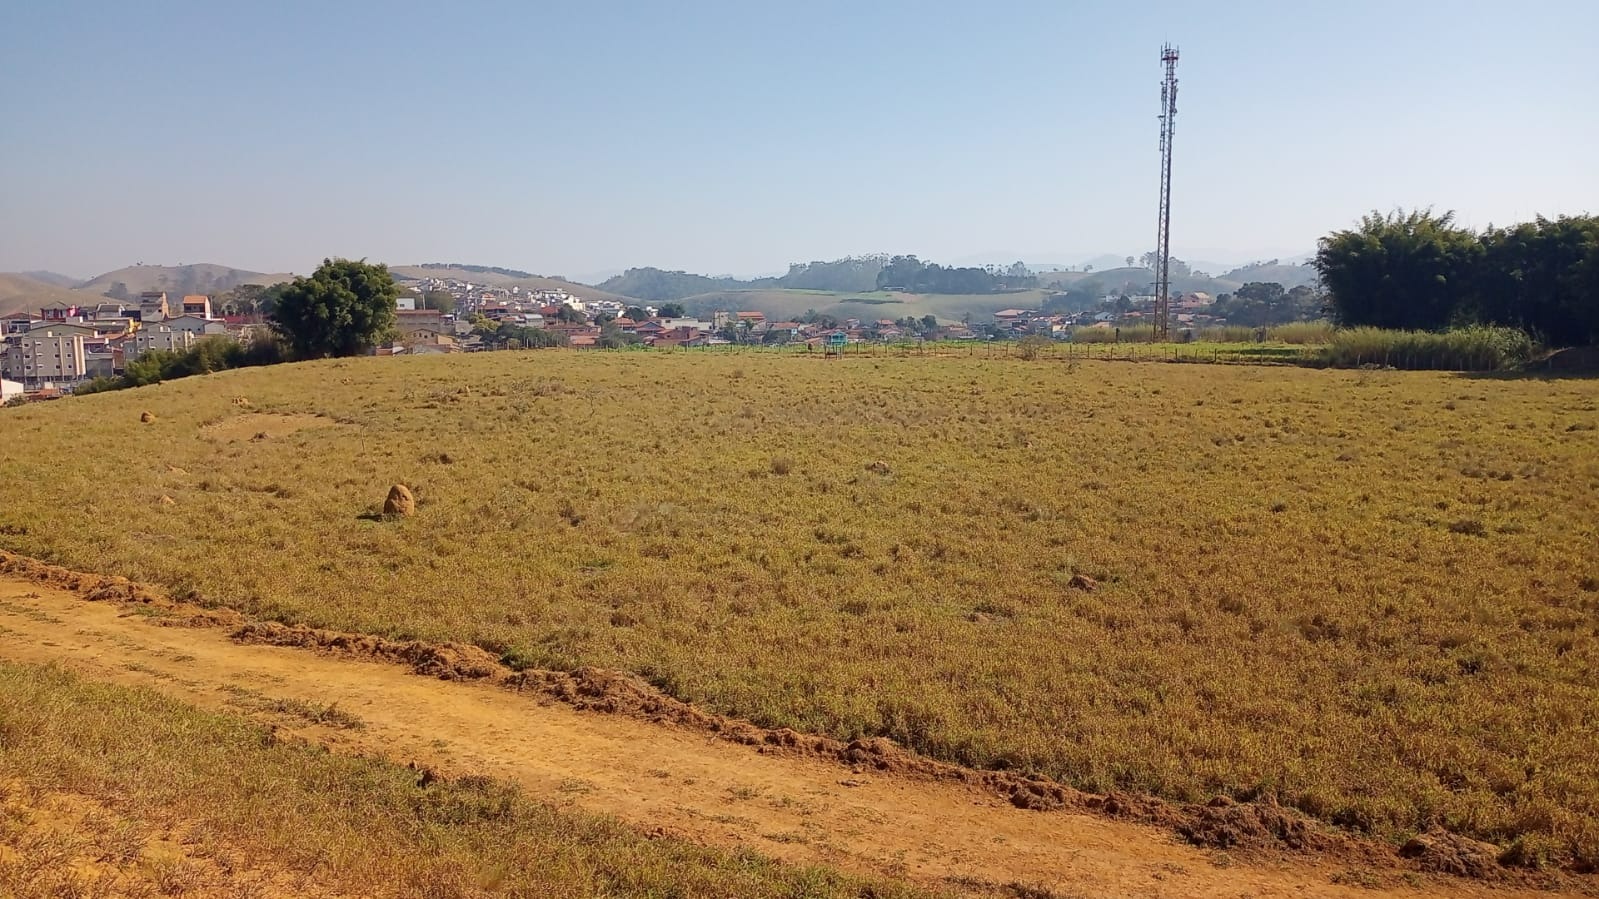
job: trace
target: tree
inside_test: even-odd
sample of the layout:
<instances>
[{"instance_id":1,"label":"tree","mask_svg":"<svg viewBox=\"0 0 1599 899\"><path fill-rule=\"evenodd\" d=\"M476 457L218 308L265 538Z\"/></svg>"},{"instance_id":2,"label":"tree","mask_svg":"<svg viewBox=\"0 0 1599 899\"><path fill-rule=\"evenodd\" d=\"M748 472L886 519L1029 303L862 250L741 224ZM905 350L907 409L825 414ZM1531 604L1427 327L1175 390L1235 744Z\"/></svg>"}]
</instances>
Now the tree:
<instances>
[{"instance_id":1,"label":"tree","mask_svg":"<svg viewBox=\"0 0 1599 899\"><path fill-rule=\"evenodd\" d=\"M1375 212L1362 218L1359 228L1337 232L1321 239L1314 263L1341 323L1400 329L1432 330L1450 326L1461 310L1484 247L1471 232L1454 226L1453 212L1437 215L1428 210L1406 213L1401 210L1386 216Z\"/></svg>"},{"instance_id":2,"label":"tree","mask_svg":"<svg viewBox=\"0 0 1599 899\"><path fill-rule=\"evenodd\" d=\"M436 289L427 291L422 295L422 309L434 309L446 314L453 313L457 307L456 298L449 291Z\"/></svg>"},{"instance_id":3,"label":"tree","mask_svg":"<svg viewBox=\"0 0 1599 899\"><path fill-rule=\"evenodd\" d=\"M636 324L646 320L650 317L646 310L638 306L630 306L625 309L624 316Z\"/></svg>"},{"instance_id":4,"label":"tree","mask_svg":"<svg viewBox=\"0 0 1599 899\"><path fill-rule=\"evenodd\" d=\"M272 316L273 327L288 344L295 357L305 359L355 355L366 352L393 335L398 290L386 265L343 259L327 259L310 277L298 277L282 291Z\"/></svg>"},{"instance_id":5,"label":"tree","mask_svg":"<svg viewBox=\"0 0 1599 899\"><path fill-rule=\"evenodd\" d=\"M662 305L659 309L658 313L660 318L680 318L686 315L685 309L680 303L670 302Z\"/></svg>"},{"instance_id":6,"label":"tree","mask_svg":"<svg viewBox=\"0 0 1599 899\"><path fill-rule=\"evenodd\" d=\"M1135 257L1130 255L1125 258L1125 263L1126 267L1130 268L1134 266L1135 261Z\"/></svg>"},{"instance_id":7,"label":"tree","mask_svg":"<svg viewBox=\"0 0 1599 899\"><path fill-rule=\"evenodd\" d=\"M1535 332L1553 345L1599 344L1599 217L1585 216L1547 219L1540 216L1533 222L1500 229L1491 228L1481 236L1483 251L1471 296L1472 316L1480 322L1518 327Z\"/></svg>"},{"instance_id":8,"label":"tree","mask_svg":"<svg viewBox=\"0 0 1599 899\"><path fill-rule=\"evenodd\" d=\"M556 316L557 320L563 323L576 324L584 324L588 321L584 313L568 305L563 304L559 309Z\"/></svg>"},{"instance_id":9,"label":"tree","mask_svg":"<svg viewBox=\"0 0 1599 899\"><path fill-rule=\"evenodd\" d=\"M929 333L937 329L938 325L937 318L933 315L929 314L922 317L919 322L922 334Z\"/></svg>"}]
</instances>

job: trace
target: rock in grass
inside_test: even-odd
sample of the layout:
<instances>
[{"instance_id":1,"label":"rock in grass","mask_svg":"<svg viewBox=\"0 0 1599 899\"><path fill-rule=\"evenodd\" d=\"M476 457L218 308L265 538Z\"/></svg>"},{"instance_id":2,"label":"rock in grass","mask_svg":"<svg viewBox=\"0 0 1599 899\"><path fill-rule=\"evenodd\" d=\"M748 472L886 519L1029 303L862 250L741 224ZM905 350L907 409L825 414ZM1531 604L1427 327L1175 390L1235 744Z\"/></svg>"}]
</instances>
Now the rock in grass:
<instances>
[{"instance_id":1,"label":"rock in grass","mask_svg":"<svg viewBox=\"0 0 1599 899\"><path fill-rule=\"evenodd\" d=\"M396 484L391 487L384 504L383 511L384 516L407 517L414 515L416 506L414 497L410 489L402 484Z\"/></svg>"},{"instance_id":2,"label":"rock in grass","mask_svg":"<svg viewBox=\"0 0 1599 899\"><path fill-rule=\"evenodd\" d=\"M1085 575L1079 574L1074 574L1068 582L1069 588L1090 592L1097 590L1099 585L1096 580Z\"/></svg>"},{"instance_id":3,"label":"rock in grass","mask_svg":"<svg viewBox=\"0 0 1599 899\"><path fill-rule=\"evenodd\" d=\"M153 423L157 420L155 415L149 411L145 411L141 413L140 420L141 422L146 424Z\"/></svg>"},{"instance_id":4,"label":"rock in grass","mask_svg":"<svg viewBox=\"0 0 1599 899\"><path fill-rule=\"evenodd\" d=\"M873 462L865 467L870 472L882 475L887 475L891 473L891 467L884 461L879 460Z\"/></svg>"}]
</instances>

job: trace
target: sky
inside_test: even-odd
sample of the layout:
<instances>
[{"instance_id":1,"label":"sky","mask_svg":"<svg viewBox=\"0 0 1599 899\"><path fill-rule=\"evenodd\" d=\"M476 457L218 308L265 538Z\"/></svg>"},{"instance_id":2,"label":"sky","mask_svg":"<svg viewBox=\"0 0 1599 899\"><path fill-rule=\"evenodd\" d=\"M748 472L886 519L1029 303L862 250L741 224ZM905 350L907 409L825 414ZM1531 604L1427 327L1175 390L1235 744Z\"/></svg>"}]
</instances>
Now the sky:
<instances>
[{"instance_id":1,"label":"sky","mask_svg":"<svg viewBox=\"0 0 1599 899\"><path fill-rule=\"evenodd\" d=\"M636 265L733 275L782 271L789 263L869 253L914 253L935 261L1075 262L1103 253L1138 255L1153 246L1157 215L1160 46L1181 48L1174 188L1173 252L1184 258L1228 262L1309 253L1318 238L1374 210L1423 207L1454 211L1470 227L1599 210L1599 129L1589 42L1599 30L1599 5L1590 0L1148 3L993 0L984 3L695 0L673 2L224 2L0 0L0 271L51 270L83 278L127 265L209 262L265 272L307 272L328 255L404 264L450 262L496 265L581 279Z\"/></svg>"}]
</instances>

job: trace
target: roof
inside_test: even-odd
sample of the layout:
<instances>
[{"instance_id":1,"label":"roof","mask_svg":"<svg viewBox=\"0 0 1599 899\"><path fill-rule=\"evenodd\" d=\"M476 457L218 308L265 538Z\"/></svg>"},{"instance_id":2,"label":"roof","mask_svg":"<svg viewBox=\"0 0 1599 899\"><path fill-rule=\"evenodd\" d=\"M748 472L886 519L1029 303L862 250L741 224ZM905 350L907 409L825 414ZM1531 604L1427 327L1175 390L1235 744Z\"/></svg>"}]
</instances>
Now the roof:
<instances>
[{"instance_id":1,"label":"roof","mask_svg":"<svg viewBox=\"0 0 1599 899\"><path fill-rule=\"evenodd\" d=\"M736 313L737 317L741 319L765 319L764 313L757 311L741 311Z\"/></svg>"},{"instance_id":2,"label":"roof","mask_svg":"<svg viewBox=\"0 0 1599 899\"><path fill-rule=\"evenodd\" d=\"M771 325L772 328L777 329L797 330L804 327L803 323L795 322L779 322Z\"/></svg>"},{"instance_id":3,"label":"roof","mask_svg":"<svg viewBox=\"0 0 1599 899\"><path fill-rule=\"evenodd\" d=\"M183 297L183 303L195 303L208 302L211 298L207 295L187 295Z\"/></svg>"}]
</instances>

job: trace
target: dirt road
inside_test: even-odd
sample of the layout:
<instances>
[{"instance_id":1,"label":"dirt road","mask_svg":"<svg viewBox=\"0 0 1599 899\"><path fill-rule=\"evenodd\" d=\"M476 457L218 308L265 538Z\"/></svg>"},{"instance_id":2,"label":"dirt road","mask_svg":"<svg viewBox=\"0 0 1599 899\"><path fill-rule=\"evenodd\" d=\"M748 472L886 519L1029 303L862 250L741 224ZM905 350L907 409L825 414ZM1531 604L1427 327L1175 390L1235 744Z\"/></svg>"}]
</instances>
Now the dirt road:
<instances>
[{"instance_id":1,"label":"dirt road","mask_svg":"<svg viewBox=\"0 0 1599 899\"><path fill-rule=\"evenodd\" d=\"M226 628L165 627L119 603L87 601L73 592L0 575L0 659L31 663L57 662L92 679L150 687L197 706L257 715L274 700L330 704L361 719L363 729L342 729L291 718L273 718L280 728L335 748L429 766L448 774L479 773L517 782L536 797L712 844L750 848L774 857L949 886L1023 884L1051 889L1063 896L1241 897L1372 896L1372 888L1349 885L1377 877L1397 896L1472 896L1553 895L1495 889L1471 881L1405 875L1402 869L1351 872L1347 864L1298 859L1242 862L1186 845L1160 829L1067 811L1027 812L973 787L852 771L839 763L767 753L683 728L592 712L489 685L433 680L392 664L332 657L306 650L234 643Z\"/></svg>"}]
</instances>

